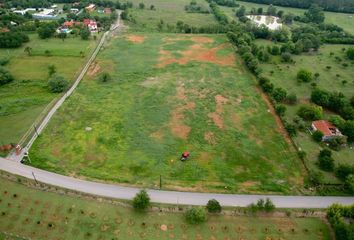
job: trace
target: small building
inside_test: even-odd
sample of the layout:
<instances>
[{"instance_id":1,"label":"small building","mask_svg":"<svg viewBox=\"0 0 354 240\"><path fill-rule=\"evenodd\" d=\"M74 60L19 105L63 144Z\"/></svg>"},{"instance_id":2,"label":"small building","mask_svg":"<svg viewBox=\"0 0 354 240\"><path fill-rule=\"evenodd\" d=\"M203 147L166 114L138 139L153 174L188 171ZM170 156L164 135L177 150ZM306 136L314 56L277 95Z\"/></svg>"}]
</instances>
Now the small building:
<instances>
[{"instance_id":1,"label":"small building","mask_svg":"<svg viewBox=\"0 0 354 240\"><path fill-rule=\"evenodd\" d=\"M72 8L71 7L70 12L75 14L79 12L79 9L77 8Z\"/></svg>"},{"instance_id":2,"label":"small building","mask_svg":"<svg viewBox=\"0 0 354 240\"><path fill-rule=\"evenodd\" d=\"M85 26L87 26L91 33L92 32L97 32L98 30L97 22L89 19L84 19L83 22Z\"/></svg>"},{"instance_id":3,"label":"small building","mask_svg":"<svg viewBox=\"0 0 354 240\"><path fill-rule=\"evenodd\" d=\"M322 141L329 141L335 137L342 136L343 136L341 132L332 124L329 122L325 120L319 120L312 122L311 129L312 127L312 131L319 131L323 133Z\"/></svg>"},{"instance_id":4,"label":"small building","mask_svg":"<svg viewBox=\"0 0 354 240\"><path fill-rule=\"evenodd\" d=\"M86 8L85 6L86 11L90 12L94 11L95 7L95 4L89 4Z\"/></svg>"}]
</instances>

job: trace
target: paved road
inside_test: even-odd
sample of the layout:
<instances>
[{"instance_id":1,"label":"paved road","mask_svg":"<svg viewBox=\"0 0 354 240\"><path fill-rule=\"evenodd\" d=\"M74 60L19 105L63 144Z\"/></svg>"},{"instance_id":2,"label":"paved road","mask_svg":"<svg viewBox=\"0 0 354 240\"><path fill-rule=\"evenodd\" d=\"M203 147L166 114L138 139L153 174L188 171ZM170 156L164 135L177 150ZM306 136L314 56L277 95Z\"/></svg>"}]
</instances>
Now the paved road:
<instances>
[{"instance_id":1,"label":"paved road","mask_svg":"<svg viewBox=\"0 0 354 240\"><path fill-rule=\"evenodd\" d=\"M277 207L286 208L325 208L333 203L350 204L354 204L354 197L322 197L318 196L314 197L310 196L284 196L252 195L224 194L202 193L181 192L173 191L147 190L150 196L152 201L158 203L160 203L194 205L205 205L209 199L216 199L224 206L238 206L245 207L261 198L265 198L269 197ZM37 181L69 189L110 198L125 199L132 199L139 190L138 188L124 187L116 185L100 183L82 180L42 170L2 158L0 158L0 169L18 175L28 178L33 179L33 173L37 180Z\"/></svg>"},{"instance_id":2,"label":"paved road","mask_svg":"<svg viewBox=\"0 0 354 240\"><path fill-rule=\"evenodd\" d=\"M107 36L112 32L116 30L120 25L120 16L121 12L118 10L118 17L116 22L111 26L110 30L104 33L99 43L84 67L77 78L74 83L66 93L59 99L48 113L39 126L37 126L37 134L35 132L27 144L22 150L18 156L14 151L7 157L10 159L19 163L23 158L26 152L28 152L34 142L37 138L39 133L40 135L44 129L47 125L52 117L55 113L62 105L66 99L70 96L79 84L85 75L89 67L96 57L100 50L106 40Z\"/></svg>"}]
</instances>

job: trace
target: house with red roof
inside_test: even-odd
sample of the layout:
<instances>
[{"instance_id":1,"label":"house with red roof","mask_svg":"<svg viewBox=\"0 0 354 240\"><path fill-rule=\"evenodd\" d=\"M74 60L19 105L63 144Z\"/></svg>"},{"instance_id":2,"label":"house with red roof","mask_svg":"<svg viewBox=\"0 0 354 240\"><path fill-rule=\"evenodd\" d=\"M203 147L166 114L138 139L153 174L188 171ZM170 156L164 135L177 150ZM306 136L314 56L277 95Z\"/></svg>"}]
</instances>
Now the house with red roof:
<instances>
[{"instance_id":1,"label":"house with red roof","mask_svg":"<svg viewBox=\"0 0 354 240\"><path fill-rule=\"evenodd\" d=\"M312 127L312 131L319 131L323 133L322 141L329 141L334 138L339 136L343 136L341 132L332 124L329 122L325 120L319 120L312 122L311 129Z\"/></svg>"},{"instance_id":2,"label":"house with red roof","mask_svg":"<svg viewBox=\"0 0 354 240\"><path fill-rule=\"evenodd\" d=\"M97 22L89 19L84 19L83 22L85 26L87 26L91 33L92 32L97 32L98 29Z\"/></svg>"}]
</instances>

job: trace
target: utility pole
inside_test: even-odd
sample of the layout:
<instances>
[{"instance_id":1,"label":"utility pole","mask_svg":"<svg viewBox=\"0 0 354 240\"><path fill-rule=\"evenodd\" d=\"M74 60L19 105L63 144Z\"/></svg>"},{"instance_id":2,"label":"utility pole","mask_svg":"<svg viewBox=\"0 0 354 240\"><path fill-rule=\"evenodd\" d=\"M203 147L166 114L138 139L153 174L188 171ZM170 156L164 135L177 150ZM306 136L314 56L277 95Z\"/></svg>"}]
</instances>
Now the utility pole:
<instances>
[{"instance_id":1,"label":"utility pole","mask_svg":"<svg viewBox=\"0 0 354 240\"><path fill-rule=\"evenodd\" d=\"M162 188L162 176L160 174L160 191Z\"/></svg>"},{"instance_id":2,"label":"utility pole","mask_svg":"<svg viewBox=\"0 0 354 240\"><path fill-rule=\"evenodd\" d=\"M37 184L38 184L37 180L34 174L34 172L32 172L33 177L36 183Z\"/></svg>"}]
</instances>

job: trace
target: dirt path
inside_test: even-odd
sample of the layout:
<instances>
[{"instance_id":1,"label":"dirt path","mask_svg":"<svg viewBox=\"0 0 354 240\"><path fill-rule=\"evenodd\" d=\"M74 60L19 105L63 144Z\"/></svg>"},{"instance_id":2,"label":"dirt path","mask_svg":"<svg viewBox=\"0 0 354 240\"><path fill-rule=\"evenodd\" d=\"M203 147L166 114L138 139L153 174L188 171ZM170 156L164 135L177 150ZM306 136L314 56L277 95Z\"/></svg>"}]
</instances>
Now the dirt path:
<instances>
[{"instance_id":1,"label":"dirt path","mask_svg":"<svg viewBox=\"0 0 354 240\"><path fill-rule=\"evenodd\" d=\"M257 87L257 90L262 97L265 102L266 103L270 113L272 114L276 122L277 127L278 131L282 134L286 142L290 145L292 145L292 141L285 128L282 121L278 115L276 113L273 105L270 101L268 97L262 90Z\"/></svg>"}]
</instances>

